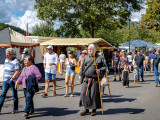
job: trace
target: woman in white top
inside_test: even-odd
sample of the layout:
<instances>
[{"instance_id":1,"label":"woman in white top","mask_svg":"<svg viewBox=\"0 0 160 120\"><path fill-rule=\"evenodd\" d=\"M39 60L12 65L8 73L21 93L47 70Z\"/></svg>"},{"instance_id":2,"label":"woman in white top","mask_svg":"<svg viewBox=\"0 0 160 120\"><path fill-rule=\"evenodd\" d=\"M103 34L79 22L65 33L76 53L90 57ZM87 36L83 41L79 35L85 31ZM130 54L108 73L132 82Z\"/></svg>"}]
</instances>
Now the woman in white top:
<instances>
[{"instance_id":1,"label":"woman in white top","mask_svg":"<svg viewBox=\"0 0 160 120\"><path fill-rule=\"evenodd\" d=\"M65 72L65 66L66 54L65 56L64 51L62 51L59 57L60 63L60 67L59 65L60 69L60 73L62 77L64 70Z\"/></svg>"},{"instance_id":2,"label":"woman in white top","mask_svg":"<svg viewBox=\"0 0 160 120\"><path fill-rule=\"evenodd\" d=\"M66 87L66 95L65 93L64 97L68 97L69 95L68 91L69 87L68 85L69 81L69 77L71 80L71 93L70 97L73 97L74 81L75 75L75 67L77 66L76 61L75 57L74 59L73 56L73 52L72 51L68 51L67 53L68 55L68 59L67 57L65 61L66 69L65 83Z\"/></svg>"},{"instance_id":3,"label":"woman in white top","mask_svg":"<svg viewBox=\"0 0 160 120\"><path fill-rule=\"evenodd\" d=\"M131 52L127 54L129 55L127 56L129 64L129 69L131 72L132 62L132 53Z\"/></svg>"}]
</instances>

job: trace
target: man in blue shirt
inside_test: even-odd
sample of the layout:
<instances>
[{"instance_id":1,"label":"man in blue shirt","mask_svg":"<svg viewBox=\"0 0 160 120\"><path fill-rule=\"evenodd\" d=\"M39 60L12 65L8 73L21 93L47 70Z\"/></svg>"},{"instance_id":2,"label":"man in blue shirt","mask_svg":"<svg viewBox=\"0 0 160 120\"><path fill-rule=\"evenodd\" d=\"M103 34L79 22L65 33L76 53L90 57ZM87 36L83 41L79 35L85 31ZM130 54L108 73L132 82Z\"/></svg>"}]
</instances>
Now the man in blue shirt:
<instances>
[{"instance_id":1,"label":"man in blue shirt","mask_svg":"<svg viewBox=\"0 0 160 120\"><path fill-rule=\"evenodd\" d=\"M0 98L0 114L1 112L1 111L4 101L5 100L8 89L11 88L14 99L14 108L12 114L14 114L18 112L18 101L17 90L15 88L15 82L19 73L19 64L18 60L14 57L14 52L12 48L8 48L7 50L6 48L6 57L4 65L4 76L3 78L4 80Z\"/></svg>"}]
</instances>

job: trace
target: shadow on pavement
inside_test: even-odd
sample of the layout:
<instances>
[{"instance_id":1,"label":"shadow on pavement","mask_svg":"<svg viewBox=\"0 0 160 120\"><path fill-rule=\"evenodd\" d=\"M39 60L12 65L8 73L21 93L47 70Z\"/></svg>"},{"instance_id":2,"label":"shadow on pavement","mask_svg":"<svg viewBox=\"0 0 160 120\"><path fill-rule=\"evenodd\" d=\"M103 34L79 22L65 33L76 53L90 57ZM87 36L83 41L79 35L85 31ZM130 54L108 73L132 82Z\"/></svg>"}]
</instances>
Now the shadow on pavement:
<instances>
[{"instance_id":1,"label":"shadow on pavement","mask_svg":"<svg viewBox=\"0 0 160 120\"><path fill-rule=\"evenodd\" d=\"M105 111L104 110L104 114L108 114L106 115L113 114L121 114L125 113L134 114L139 114L144 112L146 110L144 109L140 109L136 108L138 109L134 108L117 108L115 109L109 109ZM101 114L100 112L99 114Z\"/></svg>"},{"instance_id":2,"label":"shadow on pavement","mask_svg":"<svg viewBox=\"0 0 160 120\"><path fill-rule=\"evenodd\" d=\"M144 75L144 77L153 77L155 75L153 74L151 75Z\"/></svg>"},{"instance_id":3,"label":"shadow on pavement","mask_svg":"<svg viewBox=\"0 0 160 120\"><path fill-rule=\"evenodd\" d=\"M137 99L131 98L115 98L111 100L109 99L103 99L103 102L112 102L116 103L125 102L132 102L136 100Z\"/></svg>"},{"instance_id":4,"label":"shadow on pavement","mask_svg":"<svg viewBox=\"0 0 160 120\"><path fill-rule=\"evenodd\" d=\"M136 88L141 87L143 86L129 86L129 88Z\"/></svg>"},{"instance_id":5,"label":"shadow on pavement","mask_svg":"<svg viewBox=\"0 0 160 120\"><path fill-rule=\"evenodd\" d=\"M105 94L101 97L104 98L110 98L110 95L109 94ZM112 98L118 97L122 97L124 95L112 95L111 94Z\"/></svg>"},{"instance_id":6,"label":"shadow on pavement","mask_svg":"<svg viewBox=\"0 0 160 120\"><path fill-rule=\"evenodd\" d=\"M67 108L57 108L52 107L48 108L41 108L34 110L37 112L32 116L30 117L35 118L33 117L37 118L35 117L48 116L64 116L78 113L80 111L78 110L70 110Z\"/></svg>"}]
</instances>

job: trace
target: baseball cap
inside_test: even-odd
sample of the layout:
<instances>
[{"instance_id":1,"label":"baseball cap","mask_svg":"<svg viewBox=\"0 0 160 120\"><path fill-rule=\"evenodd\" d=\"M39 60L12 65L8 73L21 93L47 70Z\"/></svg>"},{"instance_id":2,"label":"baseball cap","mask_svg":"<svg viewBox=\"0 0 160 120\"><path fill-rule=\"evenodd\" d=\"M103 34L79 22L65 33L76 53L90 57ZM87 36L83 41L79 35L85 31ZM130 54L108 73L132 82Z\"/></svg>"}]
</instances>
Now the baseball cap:
<instances>
[{"instance_id":1,"label":"baseball cap","mask_svg":"<svg viewBox=\"0 0 160 120\"><path fill-rule=\"evenodd\" d=\"M53 47L54 46L50 45L46 48L49 49L53 49Z\"/></svg>"},{"instance_id":2,"label":"baseball cap","mask_svg":"<svg viewBox=\"0 0 160 120\"><path fill-rule=\"evenodd\" d=\"M25 54L28 53L28 48L24 48L23 52L21 53Z\"/></svg>"}]
</instances>

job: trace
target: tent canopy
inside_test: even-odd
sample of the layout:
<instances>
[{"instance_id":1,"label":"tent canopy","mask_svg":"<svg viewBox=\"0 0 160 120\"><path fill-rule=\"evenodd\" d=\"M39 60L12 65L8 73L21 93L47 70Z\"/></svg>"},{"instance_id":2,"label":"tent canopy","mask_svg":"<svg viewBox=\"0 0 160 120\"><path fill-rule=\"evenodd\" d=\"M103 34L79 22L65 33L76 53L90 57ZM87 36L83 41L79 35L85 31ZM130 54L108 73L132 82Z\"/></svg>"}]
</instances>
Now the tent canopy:
<instances>
[{"instance_id":1,"label":"tent canopy","mask_svg":"<svg viewBox=\"0 0 160 120\"><path fill-rule=\"evenodd\" d=\"M141 47L145 46L150 47L155 47L155 44L154 44L140 40L136 39L138 40L135 40L130 42L130 46L135 47ZM129 42L126 42L124 43L119 44L122 46L129 46Z\"/></svg>"},{"instance_id":2,"label":"tent canopy","mask_svg":"<svg viewBox=\"0 0 160 120\"><path fill-rule=\"evenodd\" d=\"M57 38L41 43L41 45L47 45L62 46L88 46L90 44L96 44L100 47L111 47L113 46L104 40L105 39L99 38Z\"/></svg>"},{"instance_id":3,"label":"tent canopy","mask_svg":"<svg viewBox=\"0 0 160 120\"><path fill-rule=\"evenodd\" d=\"M6 28L0 31L0 47L34 47L39 45L40 44L36 42L29 38L28 38L25 36L15 31L10 28Z\"/></svg>"}]
</instances>

